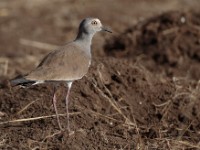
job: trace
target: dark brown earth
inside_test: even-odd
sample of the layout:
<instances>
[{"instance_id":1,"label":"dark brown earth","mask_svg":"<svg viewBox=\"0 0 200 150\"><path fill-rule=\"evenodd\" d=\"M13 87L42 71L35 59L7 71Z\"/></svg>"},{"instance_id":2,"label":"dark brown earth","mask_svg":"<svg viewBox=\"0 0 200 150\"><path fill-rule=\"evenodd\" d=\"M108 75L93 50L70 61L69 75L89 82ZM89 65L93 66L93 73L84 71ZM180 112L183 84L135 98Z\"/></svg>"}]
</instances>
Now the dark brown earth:
<instances>
[{"instance_id":1,"label":"dark brown earth","mask_svg":"<svg viewBox=\"0 0 200 150\"><path fill-rule=\"evenodd\" d=\"M80 1L66 1L62 0L42 1L37 0L28 2L24 0L15 1L1 0L0 5L0 86L0 149L21 150L60 150L64 149L77 150L89 149L112 150L136 149L141 150L193 150L200 149L200 53L200 12L197 11L200 5L198 1L161 1L154 0L144 1L111 1L105 5L105 1L97 2L88 0L84 2ZM33 86L28 88L10 87L9 80L17 75L26 73L32 70L47 53L55 47L71 40L75 37L77 27L81 19L92 15L100 18L104 24L109 26L114 30L113 34L100 33L94 37L92 48L93 52L93 62L87 75L82 79L74 83L70 96L70 126L75 132L71 136L67 132L56 134L59 130L52 104L52 84ZM66 128L66 121L64 99L66 92L65 84L59 84L57 94L59 100L58 105L62 126Z\"/></svg>"}]
</instances>

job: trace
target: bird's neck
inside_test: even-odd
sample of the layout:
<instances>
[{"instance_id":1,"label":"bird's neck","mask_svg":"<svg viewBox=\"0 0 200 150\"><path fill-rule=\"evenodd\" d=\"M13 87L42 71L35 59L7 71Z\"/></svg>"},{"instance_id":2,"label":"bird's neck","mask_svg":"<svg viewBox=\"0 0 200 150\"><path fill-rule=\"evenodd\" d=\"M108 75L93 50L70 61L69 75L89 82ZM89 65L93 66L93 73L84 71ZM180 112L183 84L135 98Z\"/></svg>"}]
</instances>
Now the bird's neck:
<instances>
[{"instance_id":1,"label":"bird's neck","mask_svg":"<svg viewBox=\"0 0 200 150\"><path fill-rule=\"evenodd\" d=\"M92 39L94 35L95 34L90 34L83 32L79 32L75 40L77 42L82 43L80 44L84 45L89 48L91 47Z\"/></svg>"}]
</instances>

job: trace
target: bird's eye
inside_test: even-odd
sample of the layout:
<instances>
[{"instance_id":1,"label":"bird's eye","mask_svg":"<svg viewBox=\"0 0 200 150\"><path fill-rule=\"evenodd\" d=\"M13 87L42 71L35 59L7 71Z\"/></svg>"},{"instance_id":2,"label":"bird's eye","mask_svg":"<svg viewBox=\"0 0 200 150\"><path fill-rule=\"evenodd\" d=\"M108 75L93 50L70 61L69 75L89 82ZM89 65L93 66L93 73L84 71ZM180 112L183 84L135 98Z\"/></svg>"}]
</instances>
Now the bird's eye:
<instances>
[{"instance_id":1,"label":"bird's eye","mask_svg":"<svg viewBox=\"0 0 200 150\"><path fill-rule=\"evenodd\" d=\"M93 25L97 25L97 20L96 22L95 20L90 23Z\"/></svg>"}]
</instances>

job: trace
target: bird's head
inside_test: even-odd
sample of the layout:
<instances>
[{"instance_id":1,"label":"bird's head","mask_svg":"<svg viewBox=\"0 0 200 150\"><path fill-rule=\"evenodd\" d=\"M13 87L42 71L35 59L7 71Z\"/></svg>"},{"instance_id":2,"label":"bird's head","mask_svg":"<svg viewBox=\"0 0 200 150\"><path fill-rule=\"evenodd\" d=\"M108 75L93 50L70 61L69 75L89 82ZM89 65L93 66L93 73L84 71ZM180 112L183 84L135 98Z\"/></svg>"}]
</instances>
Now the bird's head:
<instances>
[{"instance_id":1,"label":"bird's head","mask_svg":"<svg viewBox=\"0 0 200 150\"><path fill-rule=\"evenodd\" d=\"M79 29L79 33L80 31L88 34L95 34L95 33L100 31L104 31L112 33L112 31L111 31L102 25L101 21L97 18L85 18L80 24Z\"/></svg>"}]
</instances>

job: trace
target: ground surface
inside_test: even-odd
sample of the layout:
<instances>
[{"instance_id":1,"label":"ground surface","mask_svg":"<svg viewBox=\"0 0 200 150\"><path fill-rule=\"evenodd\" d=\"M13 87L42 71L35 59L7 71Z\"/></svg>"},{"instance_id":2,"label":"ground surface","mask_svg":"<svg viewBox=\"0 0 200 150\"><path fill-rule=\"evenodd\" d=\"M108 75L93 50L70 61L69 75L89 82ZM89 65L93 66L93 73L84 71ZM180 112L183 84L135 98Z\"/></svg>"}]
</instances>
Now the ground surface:
<instances>
[{"instance_id":1,"label":"ground surface","mask_svg":"<svg viewBox=\"0 0 200 150\"><path fill-rule=\"evenodd\" d=\"M21 0L16 1L2 0L0 4L0 109L0 149L23 150L31 149L46 150L71 149L69 150L97 149L101 150L128 149L155 150L168 149L173 150L200 149L200 69L200 13L197 11L200 5L198 0L184 0L180 1L168 0L162 2L157 0L127 1L123 2L119 0L101 1L97 2L91 0L77 1L54 0L50 2L46 0L33 0L29 1ZM73 39L80 20L89 16L98 16L104 24L112 28L113 34L100 33L93 39L93 62L88 74L82 79L74 83L70 97L70 127L76 132L70 136L67 132L55 135L59 130L52 105L52 85L41 85L28 88L10 87L8 80L20 74L24 74L36 67L42 57L57 46ZM66 89L61 83L58 87L57 95L59 100L58 105L62 124L66 129L66 122L64 100Z\"/></svg>"}]
</instances>

